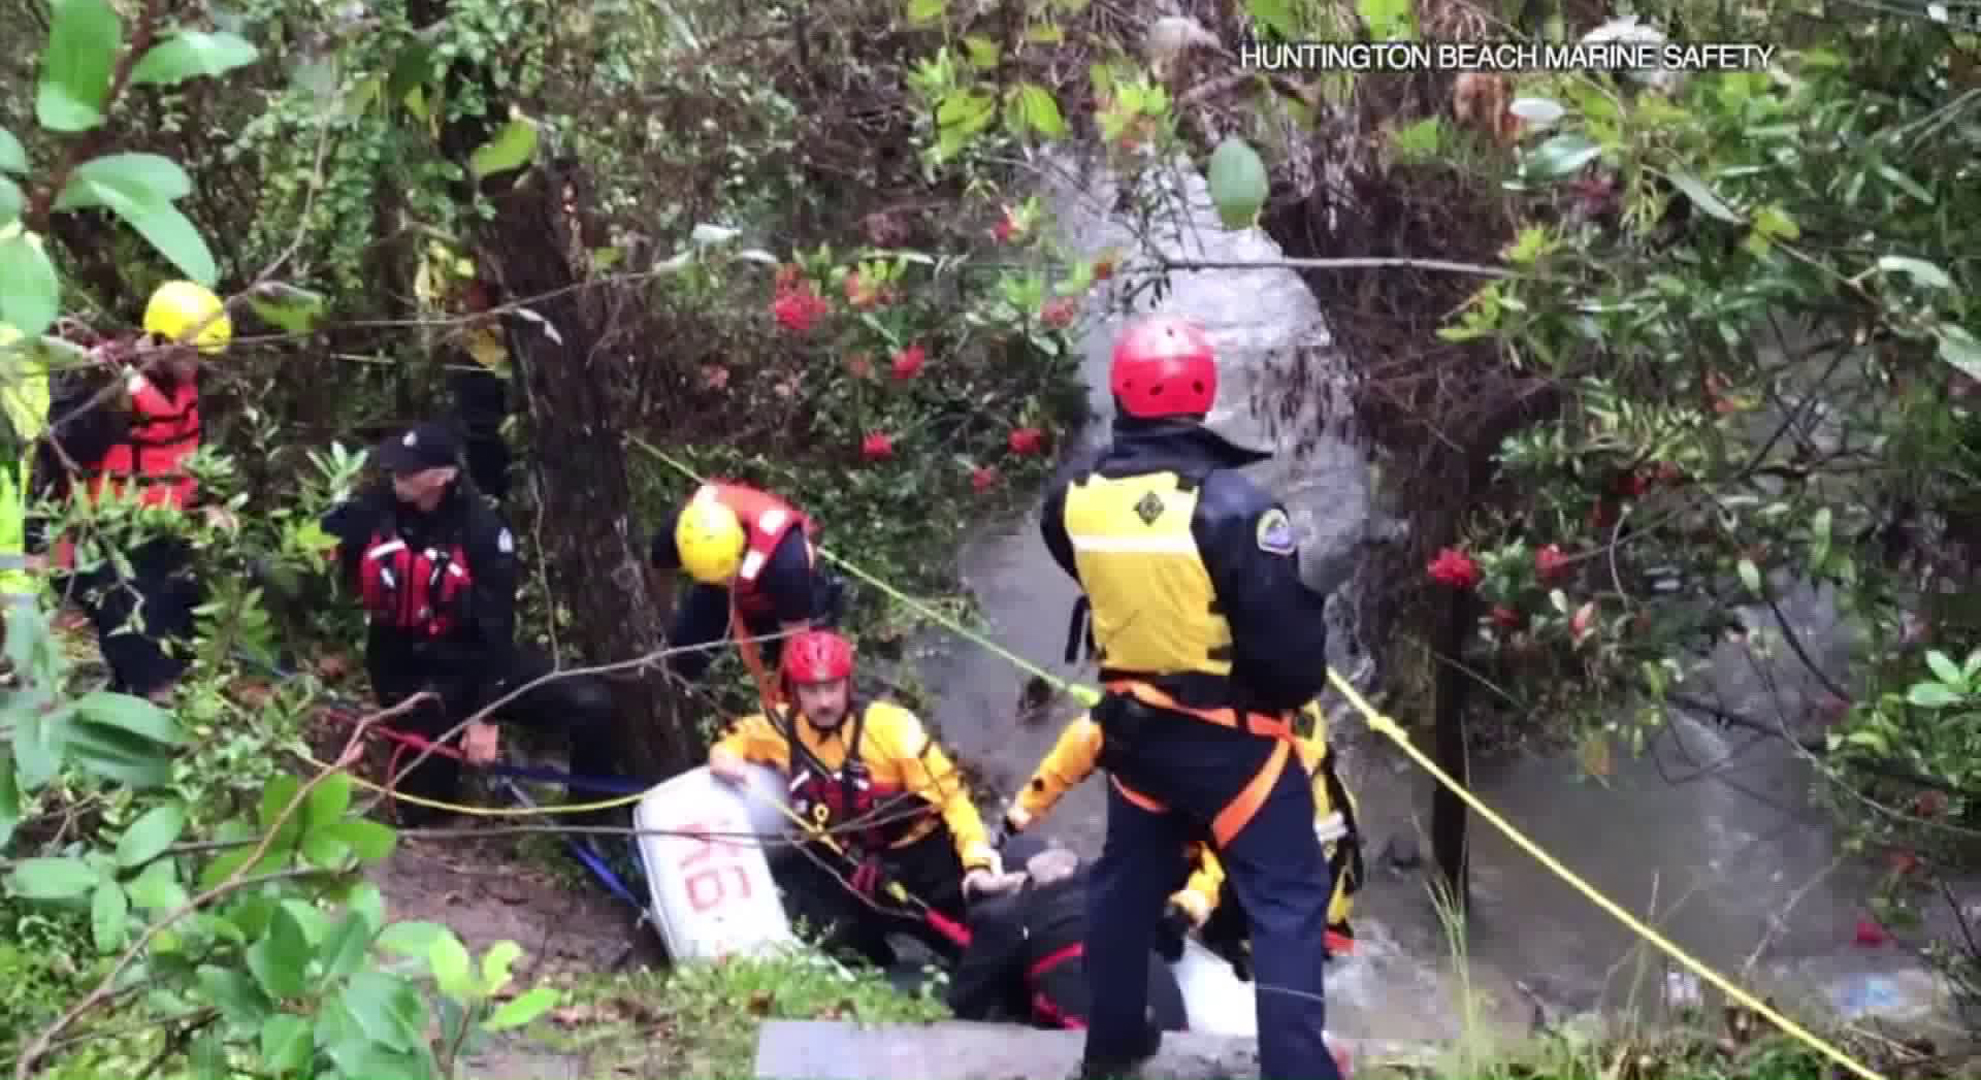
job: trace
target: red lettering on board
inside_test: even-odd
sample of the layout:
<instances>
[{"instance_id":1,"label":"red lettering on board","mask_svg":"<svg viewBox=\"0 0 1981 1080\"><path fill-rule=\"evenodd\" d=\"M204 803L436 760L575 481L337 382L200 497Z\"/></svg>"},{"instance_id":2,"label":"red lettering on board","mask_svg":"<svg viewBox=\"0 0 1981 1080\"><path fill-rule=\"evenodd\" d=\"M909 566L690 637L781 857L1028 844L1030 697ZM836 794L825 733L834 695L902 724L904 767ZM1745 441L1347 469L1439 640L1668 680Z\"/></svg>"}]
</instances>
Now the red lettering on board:
<instances>
[{"instance_id":1,"label":"red lettering on board","mask_svg":"<svg viewBox=\"0 0 1981 1080\"><path fill-rule=\"evenodd\" d=\"M698 914L731 900L743 900L750 896L749 880L742 867L734 864L706 868L697 872L685 881L691 907ZM734 892L725 885L724 870L734 877Z\"/></svg>"}]
</instances>

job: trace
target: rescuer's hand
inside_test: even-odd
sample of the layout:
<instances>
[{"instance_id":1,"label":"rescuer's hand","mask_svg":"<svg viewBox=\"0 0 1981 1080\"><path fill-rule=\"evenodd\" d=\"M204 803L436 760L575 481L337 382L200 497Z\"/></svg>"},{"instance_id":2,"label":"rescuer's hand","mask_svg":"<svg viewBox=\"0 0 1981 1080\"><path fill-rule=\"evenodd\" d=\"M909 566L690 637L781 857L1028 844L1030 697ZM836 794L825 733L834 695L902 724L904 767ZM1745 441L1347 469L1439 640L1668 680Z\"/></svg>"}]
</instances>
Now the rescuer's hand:
<instances>
[{"instance_id":1,"label":"rescuer's hand","mask_svg":"<svg viewBox=\"0 0 1981 1080\"><path fill-rule=\"evenodd\" d=\"M1025 877L1024 873L997 873L987 868L979 867L966 873L963 879L962 886L965 898L990 896L1008 892L1024 883Z\"/></svg>"}]
</instances>

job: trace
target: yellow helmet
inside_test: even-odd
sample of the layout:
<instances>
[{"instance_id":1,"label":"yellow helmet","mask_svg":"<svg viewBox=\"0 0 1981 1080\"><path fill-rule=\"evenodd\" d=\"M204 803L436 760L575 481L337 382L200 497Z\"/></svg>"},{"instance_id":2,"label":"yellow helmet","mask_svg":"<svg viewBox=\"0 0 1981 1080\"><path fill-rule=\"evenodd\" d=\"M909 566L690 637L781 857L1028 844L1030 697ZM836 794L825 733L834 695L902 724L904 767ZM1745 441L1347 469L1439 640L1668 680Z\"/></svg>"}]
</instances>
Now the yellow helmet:
<instances>
[{"instance_id":1,"label":"yellow helmet","mask_svg":"<svg viewBox=\"0 0 1981 1080\"><path fill-rule=\"evenodd\" d=\"M692 499L682 511L675 529L675 540L683 568L697 581L714 585L727 585L738 569L745 553L746 535L742 522L731 508L715 499L704 495Z\"/></svg>"},{"instance_id":2,"label":"yellow helmet","mask_svg":"<svg viewBox=\"0 0 1981 1080\"><path fill-rule=\"evenodd\" d=\"M146 332L174 342L194 327L202 327L192 342L203 352L214 354L222 352L231 341L232 327L220 298L209 289L190 281L176 280L161 285L151 296L144 315L143 326Z\"/></svg>"}]
</instances>

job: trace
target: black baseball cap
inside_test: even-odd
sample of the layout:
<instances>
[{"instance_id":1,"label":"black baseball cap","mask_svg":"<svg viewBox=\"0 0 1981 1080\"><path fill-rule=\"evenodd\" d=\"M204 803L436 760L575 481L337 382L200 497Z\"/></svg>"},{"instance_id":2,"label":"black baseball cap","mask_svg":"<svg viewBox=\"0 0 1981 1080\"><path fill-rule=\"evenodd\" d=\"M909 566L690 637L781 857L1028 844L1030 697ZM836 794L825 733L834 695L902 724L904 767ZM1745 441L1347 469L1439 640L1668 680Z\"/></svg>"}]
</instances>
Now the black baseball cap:
<instances>
[{"instance_id":1,"label":"black baseball cap","mask_svg":"<svg viewBox=\"0 0 1981 1080\"><path fill-rule=\"evenodd\" d=\"M447 425L429 422L420 424L403 433L383 440L372 452L371 459L390 474L401 475L446 466L458 466L461 448L455 433Z\"/></svg>"}]
</instances>

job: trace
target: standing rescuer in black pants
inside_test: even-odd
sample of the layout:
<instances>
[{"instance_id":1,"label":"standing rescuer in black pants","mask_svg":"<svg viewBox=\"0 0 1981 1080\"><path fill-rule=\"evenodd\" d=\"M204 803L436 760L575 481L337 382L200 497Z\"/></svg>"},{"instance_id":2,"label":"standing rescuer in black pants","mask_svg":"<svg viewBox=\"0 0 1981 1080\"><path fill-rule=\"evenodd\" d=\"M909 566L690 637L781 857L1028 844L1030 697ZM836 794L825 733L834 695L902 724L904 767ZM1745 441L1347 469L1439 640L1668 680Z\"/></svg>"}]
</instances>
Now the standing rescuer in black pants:
<instances>
[{"instance_id":1,"label":"standing rescuer in black pants","mask_svg":"<svg viewBox=\"0 0 1981 1080\"><path fill-rule=\"evenodd\" d=\"M370 617L365 660L378 699L387 707L425 689L440 695L399 718L394 725L434 739L486 706L554 670L547 655L514 643L515 597L519 576L513 533L460 469L460 442L448 427L428 422L380 444L371 457L391 478L362 491L326 515L323 528L337 538L341 577L356 590ZM496 710L491 719L542 728L564 728L571 737L571 771L578 776L616 777L611 690L595 676L562 676L541 683ZM455 801L461 763L436 752L397 782L402 793L442 801ZM498 754L499 730L494 723L475 722L462 732L463 753L470 765L492 762ZM401 821L417 826L437 819L439 810L401 802ZM567 797L578 803L604 798L603 794L573 790Z\"/></svg>"}]
</instances>

